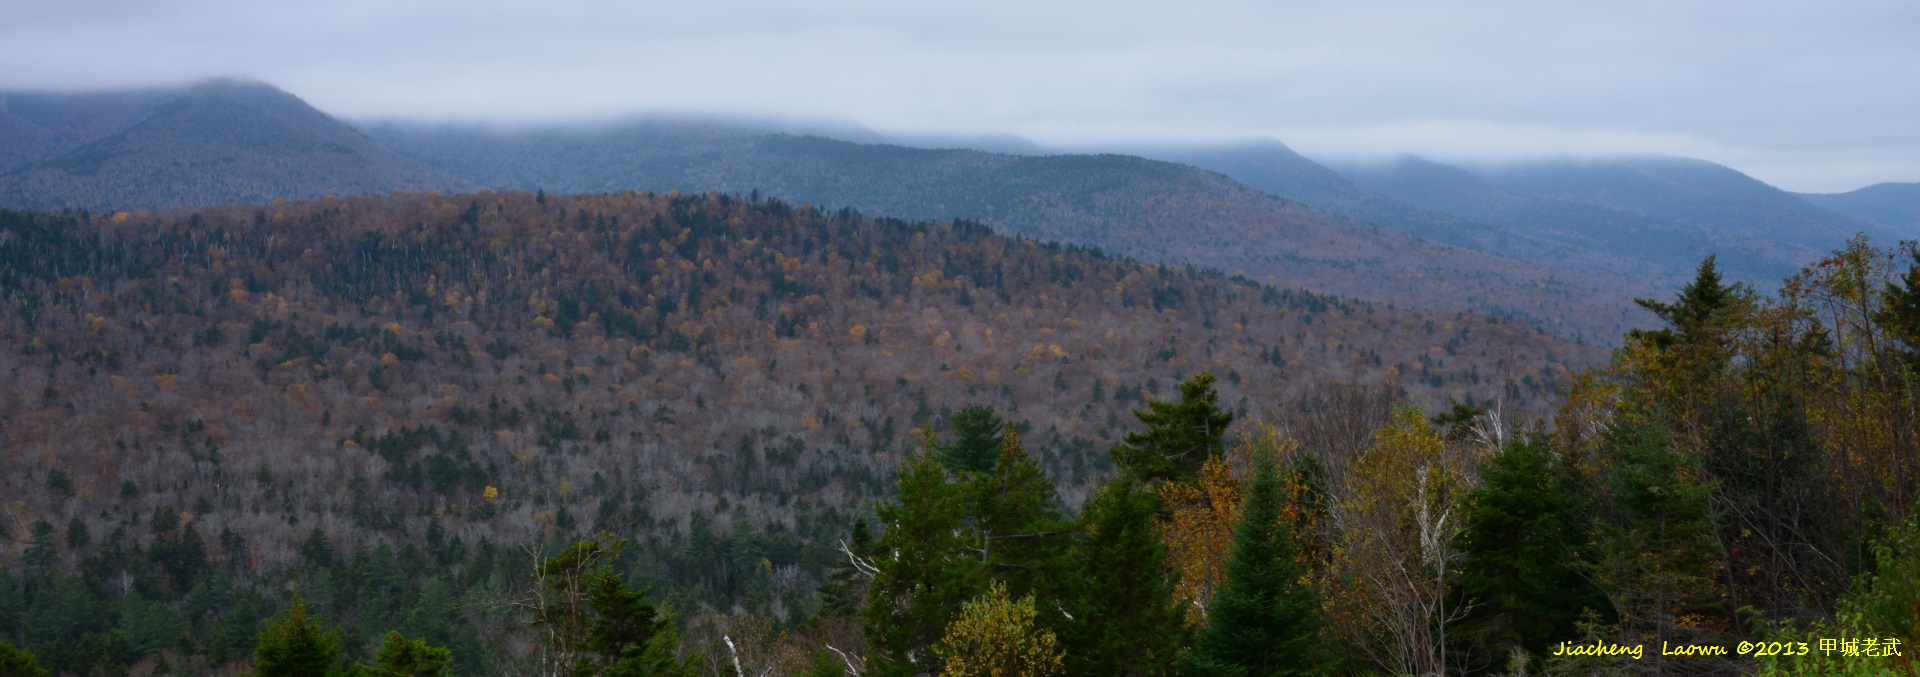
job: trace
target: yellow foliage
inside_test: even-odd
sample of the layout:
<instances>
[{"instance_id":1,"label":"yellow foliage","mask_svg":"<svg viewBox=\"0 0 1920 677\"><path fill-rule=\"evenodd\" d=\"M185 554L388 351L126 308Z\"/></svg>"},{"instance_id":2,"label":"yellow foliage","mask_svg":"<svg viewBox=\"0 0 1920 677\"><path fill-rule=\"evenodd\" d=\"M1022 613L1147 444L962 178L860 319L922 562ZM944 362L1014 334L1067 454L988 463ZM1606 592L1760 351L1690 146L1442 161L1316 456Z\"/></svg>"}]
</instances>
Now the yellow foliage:
<instances>
[{"instance_id":1,"label":"yellow foliage","mask_svg":"<svg viewBox=\"0 0 1920 677\"><path fill-rule=\"evenodd\" d=\"M1053 632L1035 627L1036 605L1034 597L1029 595L1016 602L1010 599L1003 584L997 581L992 583L987 593L965 604L960 614L947 628L941 641L933 648L946 662L941 677L1036 677L1061 674L1063 653Z\"/></svg>"}]
</instances>

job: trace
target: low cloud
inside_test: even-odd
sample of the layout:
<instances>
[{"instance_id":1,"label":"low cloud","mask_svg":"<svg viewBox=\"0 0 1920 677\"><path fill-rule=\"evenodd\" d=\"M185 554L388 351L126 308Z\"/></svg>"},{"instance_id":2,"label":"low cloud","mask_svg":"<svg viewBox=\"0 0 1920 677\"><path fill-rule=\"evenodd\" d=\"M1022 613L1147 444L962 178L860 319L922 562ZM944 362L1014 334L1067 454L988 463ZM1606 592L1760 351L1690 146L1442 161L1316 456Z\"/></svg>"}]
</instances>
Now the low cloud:
<instances>
[{"instance_id":1,"label":"low cloud","mask_svg":"<svg viewBox=\"0 0 1920 677\"><path fill-rule=\"evenodd\" d=\"M0 6L0 87L71 88L173 83L214 76L251 77L276 84L339 116L509 122L589 119L650 110L699 111L846 119L892 134L1014 134L1048 145L1273 137L1313 152L1520 156L1615 151L1693 155L1734 165L1792 190L1841 190L1880 180L1920 181L1920 110L1920 6L1909 1L1820 3L1707 1L1586 3L1478 2L1031 2L907 3L870 1L657 3L578 0L539 3L345 0L329 3L244 0L82 0Z\"/></svg>"}]
</instances>

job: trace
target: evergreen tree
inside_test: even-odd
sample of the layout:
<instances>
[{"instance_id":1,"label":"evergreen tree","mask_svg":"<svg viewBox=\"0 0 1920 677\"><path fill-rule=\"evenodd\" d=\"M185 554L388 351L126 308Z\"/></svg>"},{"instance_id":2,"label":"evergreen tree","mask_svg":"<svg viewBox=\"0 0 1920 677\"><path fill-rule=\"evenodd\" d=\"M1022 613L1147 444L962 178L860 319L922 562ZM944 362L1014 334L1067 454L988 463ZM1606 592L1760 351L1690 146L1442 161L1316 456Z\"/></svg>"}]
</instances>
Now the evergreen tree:
<instances>
[{"instance_id":1,"label":"evergreen tree","mask_svg":"<svg viewBox=\"0 0 1920 677\"><path fill-rule=\"evenodd\" d=\"M682 665L674 653L678 640L669 617L649 601L645 590L630 590L624 580L609 568L602 568L588 581L588 603L595 616L589 626L588 647L597 655L606 675L617 677L635 677L682 674L692 668L691 664Z\"/></svg>"},{"instance_id":2,"label":"evergreen tree","mask_svg":"<svg viewBox=\"0 0 1920 677\"><path fill-rule=\"evenodd\" d=\"M1556 471L1552 450L1533 440L1514 441L1481 465L1482 484L1469 494L1462 545L1467 554L1459 566L1458 602L1449 606L1472 609L1460 626L1460 633L1482 658L1505 659L1515 647L1537 655L1559 642L1578 636L1577 624L1584 609L1611 611L1604 596L1583 575L1578 559L1591 538L1589 526L1583 519L1574 489Z\"/></svg>"},{"instance_id":3,"label":"evergreen tree","mask_svg":"<svg viewBox=\"0 0 1920 677\"><path fill-rule=\"evenodd\" d=\"M1003 440L1000 434L1005 424L990 405L970 403L963 406L948 418L954 432L954 442L939 446L939 457L943 466L951 473L991 474L1001 450Z\"/></svg>"},{"instance_id":4,"label":"evergreen tree","mask_svg":"<svg viewBox=\"0 0 1920 677\"><path fill-rule=\"evenodd\" d=\"M372 667L357 665L348 673L348 677L440 677L445 674L452 655L448 649L430 645L425 639L410 639L396 631L390 631L384 638Z\"/></svg>"},{"instance_id":5,"label":"evergreen tree","mask_svg":"<svg viewBox=\"0 0 1920 677\"><path fill-rule=\"evenodd\" d=\"M1205 460L1225 452L1224 434L1235 415L1216 406L1218 395L1213 388L1215 377L1209 372L1203 372L1180 384L1181 400L1177 403L1150 401L1146 411L1135 410L1134 415L1149 428L1145 432L1130 433L1111 452L1115 461L1121 468L1131 471L1144 482L1167 481L1183 481L1194 477Z\"/></svg>"},{"instance_id":6,"label":"evergreen tree","mask_svg":"<svg viewBox=\"0 0 1920 677\"><path fill-rule=\"evenodd\" d=\"M579 542L535 568L533 575L539 586L531 623L545 635L547 669L579 675L609 675L624 677L685 674L693 668L691 663L682 664L673 653L679 641L668 620L648 601L644 591L629 589L624 580L608 564L619 557L628 542L605 533Z\"/></svg>"},{"instance_id":7,"label":"evergreen tree","mask_svg":"<svg viewBox=\"0 0 1920 677\"><path fill-rule=\"evenodd\" d=\"M57 541L54 536L55 530L53 526L44 520L37 520L29 526L29 538L27 547L21 556L21 563L29 573L39 575L50 573L58 561Z\"/></svg>"},{"instance_id":8,"label":"evergreen tree","mask_svg":"<svg viewBox=\"0 0 1920 677\"><path fill-rule=\"evenodd\" d=\"M962 551L962 527L966 511L963 495L949 483L929 438L922 441L921 450L908 458L900 470L898 502L879 506L878 513L885 530L875 548L878 555L871 563L878 570L870 586L863 624L869 648L867 659L875 675L911 675L937 670L938 657L930 651L960 608L981 586L978 561Z\"/></svg>"},{"instance_id":9,"label":"evergreen tree","mask_svg":"<svg viewBox=\"0 0 1920 677\"><path fill-rule=\"evenodd\" d=\"M1600 561L1595 577L1619 614L1625 640L1657 646L1661 643L1713 643L1730 624L1720 577L1721 555L1709 502L1710 488L1698 480L1698 473L1673 448L1668 432L1658 427L1622 426L1613 433L1614 460L1609 479L1615 512L1610 522L1601 526ZM1656 670L1668 667L1666 657L1650 656Z\"/></svg>"},{"instance_id":10,"label":"evergreen tree","mask_svg":"<svg viewBox=\"0 0 1920 677\"><path fill-rule=\"evenodd\" d=\"M1671 303L1648 299L1635 299L1636 304L1652 312L1667 324L1668 328L1657 330L1633 330L1630 335L1657 348L1665 349L1677 346L1698 346L1719 343L1719 333L1713 326L1736 301L1739 292L1738 285L1726 285L1717 271L1715 256L1708 256L1697 269L1696 278L1684 287L1679 298Z\"/></svg>"},{"instance_id":11,"label":"evergreen tree","mask_svg":"<svg viewBox=\"0 0 1920 677\"><path fill-rule=\"evenodd\" d=\"M41 667L32 652L0 639L0 677L52 677L52 672Z\"/></svg>"},{"instance_id":12,"label":"evergreen tree","mask_svg":"<svg viewBox=\"0 0 1920 677\"><path fill-rule=\"evenodd\" d=\"M333 546L327 536L316 526L311 529L309 535L298 547L299 554L314 566L323 567L331 566L335 555Z\"/></svg>"},{"instance_id":13,"label":"evergreen tree","mask_svg":"<svg viewBox=\"0 0 1920 677\"><path fill-rule=\"evenodd\" d=\"M289 609L281 617L259 633L255 650L255 667L257 677L325 677L339 655L340 638L338 633L323 630L320 621L308 613L304 600L296 594Z\"/></svg>"},{"instance_id":14,"label":"evergreen tree","mask_svg":"<svg viewBox=\"0 0 1920 677\"><path fill-rule=\"evenodd\" d=\"M869 579L867 573L842 553L828 575L828 582L820 588L822 607L819 616L823 618L850 618L856 616L864 605L864 592ZM855 520L847 547L853 556L870 561L874 546L871 528L867 520L863 517Z\"/></svg>"},{"instance_id":15,"label":"evergreen tree","mask_svg":"<svg viewBox=\"0 0 1920 677\"><path fill-rule=\"evenodd\" d=\"M1023 448L1017 429L1007 425L993 474L974 477L965 488L970 502L969 540L978 546L972 550L987 575L1006 583L1011 595L1037 594L1048 610L1041 614L1043 624L1052 625L1060 619L1055 602L1060 599L1059 586L1065 583L1072 526L1059 512L1054 485Z\"/></svg>"},{"instance_id":16,"label":"evergreen tree","mask_svg":"<svg viewBox=\"0 0 1920 677\"><path fill-rule=\"evenodd\" d=\"M1178 605L1167 561L1167 551L1155 519L1162 502L1144 490L1133 476L1123 472L1090 501L1082 517L1084 538L1080 545L1077 578L1080 584L1073 607L1074 620L1064 634L1067 646L1066 673L1079 675L1172 675L1187 636L1183 611Z\"/></svg>"},{"instance_id":17,"label":"evergreen tree","mask_svg":"<svg viewBox=\"0 0 1920 677\"><path fill-rule=\"evenodd\" d=\"M1270 457L1258 457L1228 563L1226 581L1214 599L1207 628L1202 631L1186 661L1187 674L1212 676L1305 675L1324 673L1324 662L1316 646L1316 635L1322 623L1313 589L1304 582L1309 572L1297 553L1292 529L1283 516L1285 498L1280 474Z\"/></svg>"},{"instance_id":18,"label":"evergreen tree","mask_svg":"<svg viewBox=\"0 0 1920 677\"><path fill-rule=\"evenodd\" d=\"M1885 305L1874 318L1875 322L1884 327L1892 337L1907 345L1904 351L1910 364L1920 368L1920 247L1910 247L1908 251L1913 260L1908 269L1899 279L1887 285L1883 297Z\"/></svg>"}]
</instances>

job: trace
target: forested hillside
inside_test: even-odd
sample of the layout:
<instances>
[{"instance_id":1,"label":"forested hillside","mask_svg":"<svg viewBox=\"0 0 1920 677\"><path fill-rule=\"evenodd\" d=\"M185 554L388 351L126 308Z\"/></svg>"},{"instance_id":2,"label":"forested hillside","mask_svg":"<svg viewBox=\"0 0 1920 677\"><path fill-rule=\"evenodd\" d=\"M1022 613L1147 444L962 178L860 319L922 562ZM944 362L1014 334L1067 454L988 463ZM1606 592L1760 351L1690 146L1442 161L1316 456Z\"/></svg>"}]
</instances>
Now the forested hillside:
<instances>
[{"instance_id":1,"label":"forested hillside","mask_svg":"<svg viewBox=\"0 0 1920 677\"><path fill-rule=\"evenodd\" d=\"M356 198L178 212L51 215L6 213L0 229L0 280L5 306L0 365L14 385L0 393L0 448L7 450L5 546L20 586L0 591L1 631L67 670L168 657L206 667L245 656L255 622L282 604L289 579L363 651L392 627L459 647L463 666L483 665L479 640L511 625L491 616L447 616L444 606L521 580L530 562L520 548L610 529L636 542L626 563L691 616L745 609L789 623L807 615L854 517L888 494L917 429L940 429L964 403L985 403L1016 425L1063 506L1079 505L1112 471L1105 452L1138 425L1128 410L1178 396L1176 383L1206 369L1218 375L1219 404L1245 421L1300 411L1335 382L1398 388L1419 401L1502 401L1513 413L1536 412L1596 353L1517 322L1468 314L1428 314L995 235L970 222L909 223L719 195L481 193ZM28 622L58 612L60 624Z\"/></svg>"},{"instance_id":2,"label":"forested hillside","mask_svg":"<svg viewBox=\"0 0 1920 677\"><path fill-rule=\"evenodd\" d=\"M453 127L369 125L368 133L403 152L491 187L591 192L631 189L760 192L790 200L910 218L969 218L1008 234L1092 247L1148 261L1211 267L1265 282L1444 312L1475 310L1514 317L1565 335L1607 340L1642 318L1619 291L1604 288L1577 274L1413 236L1403 231L1340 218L1252 190L1223 176L1183 165L1124 155L1013 156L965 150L930 150L846 142L817 137L755 134L716 124L644 121L598 128L559 128L507 131Z\"/></svg>"}]
</instances>

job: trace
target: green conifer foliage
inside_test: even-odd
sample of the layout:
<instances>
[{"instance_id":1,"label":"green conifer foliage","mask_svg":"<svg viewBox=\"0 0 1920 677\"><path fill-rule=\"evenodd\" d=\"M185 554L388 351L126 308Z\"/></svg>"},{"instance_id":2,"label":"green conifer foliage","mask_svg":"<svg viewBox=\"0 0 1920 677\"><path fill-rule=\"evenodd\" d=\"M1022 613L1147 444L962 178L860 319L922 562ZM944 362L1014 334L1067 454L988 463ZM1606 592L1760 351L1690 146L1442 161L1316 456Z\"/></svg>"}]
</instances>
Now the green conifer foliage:
<instances>
[{"instance_id":1,"label":"green conifer foliage","mask_svg":"<svg viewBox=\"0 0 1920 677\"><path fill-rule=\"evenodd\" d=\"M1722 554L1714 535L1716 527L1709 503L1710 488L1698 480L1698 471L1674 450L1665 429L1636 426L1614 431L1614 463L1609 479L1614 506L1614 517L1601 526L1600 560L1595 579L1612 601L1628 641L1658 646L1662 643L1711 643L1724 638L1730 619L1720 575ZM1649 655L1657 670L1669 659ZM1692 656L1678 660L1704 660Z\"/></svg>"},{"instance_id":2,"label":"green conifer foliage","mask_svg":"<svg viewBox=\"0 0 1920 677\"><path fill-rule=\"evenodd\" d=\"M1610 613L1606 598L1584 577L1578 559L1591 539L1591 531L1580 510L1576 493L1556 472L1551 449L1531 439L1512 442L1481 465L1482 484L1469 495L1462 545L1467 553L1459 568L1458 607L1472 609L1461 625L1462 636L1478 650L1467 653L1496 661L1506 658L1514 647L1538 655L1557 643L1579 636L1576 624L1585 608Z\"/></svg>"},{"instance_id":3,"label":"green conifer foliage","mask_svg":"<svg viewBox=\"0 0 1920 677\"><path fill-rule=\"evenodd\" d=\"M869 601L863 617L869 664L876 675L907 675L935 671L938 658L931 651L956 612L982 587L977 560L964 552L961 531L967 507L957 487L949 483L930 436L900 469L898 502L881 506L877 512L885 528L872 563L877 572L869 588Z\"/></svg>"},{"instance_id":4,"label":"green conifer foliage","mask_svg":"<svg viewBox=\"0 0 1920 677\"><path fill-rule=\"evenodd\" d=\"M939 460L951 473L992 474L1003 443L1001 432L1005 424L991 406L978 403L968 403L952 414L949 420L954 430L954 442L939 446Z\"/></svg>"},{"instance_id":5,"label":"green conifer foliage","mask_svg":"<svg viewBox=\"0 0 1920 677\"><path fill-rule=\"evenodd\" d=\"M1053 627L1061 619L1054 602L1060 598L1058 588L1064 584L1072 526L1059 512L1054 485L1023 448L1018 431L1009 424L1004 432L998 458L991 475L977 476L964 488L971 500L969 546L988 576L1004 582L1013 596L1035 595L1046 604L1039 617L1043 626Z\"/></svg>"},{"instance_id":6,"label":"green conifer foliage","mask_svg":"<svg viewBox=\"0 0 1920 677\"><path fill-rule=\"evenodd\" d=\"M860 566L850 558L843 556L837 560L828 577L828 582L820 588L822 608L819 614L822 618L850 618L856 616L864 605L864 594L869 572L862 571ZM854 521L851 537L846 545L850 555L870 561L874 546L871 527L865 517Z\"/></svg>"},{"instance_id":7,"label":"green conifer foliage","mask_svg":"<svg viewBox=\"0 0 1920 677\"><path fill-rule=\"evenodd\" d=\"M1088 505L1082 517L1084 538L1079 547L1079 589L1074 597L1073 622L1065 633L1067 674L1095 675L1173 675L1188 634L1167 565L1167 551L1154 518L1162 505L1156 496L1143 490L1136 478L1124 473L1102 489Z\"/></svg>"},{"instance_id":8,"label":"green conifer foliage","mask_svg":"<svg viewBox=\"0 0 1920 677\"><path fill-rule=\"evenodd\" d=\"M384 637L382 645L375 657L376 663L373 667L357 666L349 673L349 677L440 677L447 674L447 667L452 658L449 649L430 645L425 639L410 639L395 631L391 631Z\"/></svg>"},{"instance_id":9,"label":"green conifer foliage","mask_svg":"<svg viewBox=\"0 0 1920 677\"><path fill-rule=\"evenodd\" d=\"M1671 303L1648 299L1636 299L1636 303L1654 313L1670 327L1658 330L1634 330L1630 335L1663 349L1675 346L1695 346L1718 340L1713 324L1735 301L1739 291L1735 286L1726 285L1717 271L1714 256L1708 256L1698 268L1695 279L1683 288L1679 298Z\"/></svg>"},{"instance_id":10,"label":"green conifer foliage","mask_svg":"<svg viewBox=\"0 0 1920 677\"><path fill-rule=\"evenodd\" d=\"M1210 372L1203 372L1180 384L1181 398L1177 403L1150 401L1146 411L1135 410L1134 415L1149 428L1144 432L1130 433L1111 452L1118 466L1133 472L1143 481L1183 481L1194 477L1206 459L1225 452L1224 434L1234 417L1231 412L1222 410L1217 406L1218 393L1212 388L1215 378Z\"/></svg>"},{"instance_id":11,"label":"green conifer foliage","mask_svg":"<svg viewBox=\"0 0 1920 677\"><path fill-rule=\"evenodd\" d=\"M1236 527L1224 585L1214 599L1207 628L1203 630L1186 660L1186 674L1211 676L1320 675L1326 662L1316 645L1316 636L1322 624L1315 594L1306 583L1307 565L1299 559L1292 529L1283 516L1285 498L1280 475L1271 458L1258 458L1240 522Z\"/></svg>"},{"instance_id":12,"label":"green conifer foliage","mask_svg":"<svg viewBox=\"0 0 1920 677\"><path fill-rule=\"evenodd\" d=\"M546 638L546 662L549 668L581 675L607 675L627 677L685 674L694 666L680 662L674 651L679 641L668 618L649 602L645 591L629 589L624 579L608 565L622 553L628 542L606 533L578 542L537 567L533 574L540 588L532 622Z\"/></svg>"},{"instance_id":13,"label":"green conifer foliage","mask_svg":"<svg viewBox=\"0 0 1920 677\"><path fill-rule=\"evenodd\" d=\"M324 630L318 618L309 614L304 600L296 594L290 607L282 617L258 633L254 665L256 677L325 677L339 655L340 638L338 633Z\"/></svg>"}]
</instances>

